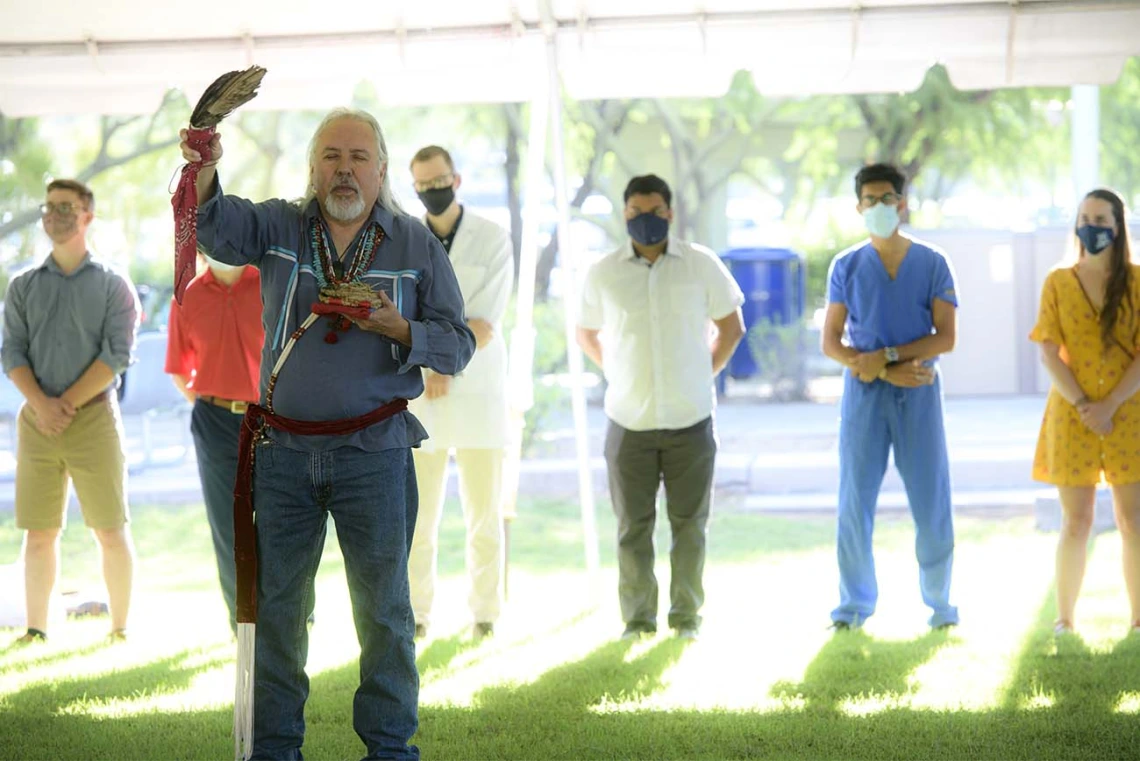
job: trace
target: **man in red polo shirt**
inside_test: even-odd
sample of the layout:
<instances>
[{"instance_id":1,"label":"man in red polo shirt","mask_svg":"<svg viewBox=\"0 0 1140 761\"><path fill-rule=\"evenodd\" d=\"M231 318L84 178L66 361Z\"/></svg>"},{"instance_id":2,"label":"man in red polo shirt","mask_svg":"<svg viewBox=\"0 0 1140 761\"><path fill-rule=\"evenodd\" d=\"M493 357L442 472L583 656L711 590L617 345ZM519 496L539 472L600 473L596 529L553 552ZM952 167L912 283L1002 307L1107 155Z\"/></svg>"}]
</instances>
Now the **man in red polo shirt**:
<instances>
[{"instance_id":1,"label":"man in red polo shirt","mask_svg":"<svg viewBox=\"0 0 1140 761\"><path fill-rule=\"evenodd\" d=\"M247 403L258 401L260 355L264 338L259 272L256 267L228 265L206 258L207 268L188 284L181 306L172 300L165 371L172 375L176 386L193 404L191 426L207 515L211 529L220 580L232 630L236 633L236 578L233 517L234 489L239 453L239 434Z\"/></svg>"}]
</instances>

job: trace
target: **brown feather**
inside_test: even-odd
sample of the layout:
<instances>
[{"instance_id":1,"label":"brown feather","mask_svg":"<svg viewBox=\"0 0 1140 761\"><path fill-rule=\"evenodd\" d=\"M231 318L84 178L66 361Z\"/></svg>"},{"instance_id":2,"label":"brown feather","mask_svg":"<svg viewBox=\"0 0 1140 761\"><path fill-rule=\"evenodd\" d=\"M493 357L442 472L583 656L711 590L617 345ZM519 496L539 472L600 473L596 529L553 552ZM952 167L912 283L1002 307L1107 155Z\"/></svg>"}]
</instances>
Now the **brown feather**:
<instances>
[{"instance_id":1,"label":"brown feather","mask_svg":"<svg viewBox=\"0 0 1140 761\"><path fill-rule=\"evenodd\" d=\"M214 127L236 109L255 97L266 70L259 66L252 66L246 70L229 72L219 77L208 87L199 100L192 113L190 123L192 128L202 129Z\"/></svg>"}]
</instances>

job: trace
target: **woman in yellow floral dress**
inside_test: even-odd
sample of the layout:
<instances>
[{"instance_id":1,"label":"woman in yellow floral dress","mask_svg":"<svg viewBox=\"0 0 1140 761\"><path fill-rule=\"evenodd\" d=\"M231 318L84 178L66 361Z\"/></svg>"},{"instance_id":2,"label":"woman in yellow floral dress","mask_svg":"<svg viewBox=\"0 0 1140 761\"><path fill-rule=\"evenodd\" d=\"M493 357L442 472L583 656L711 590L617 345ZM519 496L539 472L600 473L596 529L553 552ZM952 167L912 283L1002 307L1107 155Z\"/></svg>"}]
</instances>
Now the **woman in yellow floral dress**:
<instances>
[{"instance_id":1,"label":"woman in yellow floral dress","mask_svg":"<svg viewBox=\"0 0 1140 761\"><path fill-rule=\"evenodd\" d=\"M1102 477L1112 488L1115 517L1123 542L1123 573L1131 607L1131 629L1140 632L1140 359L1140 267L1131 263L1125 205L1119 195L1107 189L1091 191L1080 204L1075 232L1079 258L1076 263L1053 268L1044 283L1039 318L1029 338L1041 344L1042 362L1053 377L1033 465L1033 478L1058 486L1063 515L1056 557L1057 634L1073 631L1075 607L1085 571L1088 541L1094 517L1096 487Z\"/></svg>"}]
</instances>

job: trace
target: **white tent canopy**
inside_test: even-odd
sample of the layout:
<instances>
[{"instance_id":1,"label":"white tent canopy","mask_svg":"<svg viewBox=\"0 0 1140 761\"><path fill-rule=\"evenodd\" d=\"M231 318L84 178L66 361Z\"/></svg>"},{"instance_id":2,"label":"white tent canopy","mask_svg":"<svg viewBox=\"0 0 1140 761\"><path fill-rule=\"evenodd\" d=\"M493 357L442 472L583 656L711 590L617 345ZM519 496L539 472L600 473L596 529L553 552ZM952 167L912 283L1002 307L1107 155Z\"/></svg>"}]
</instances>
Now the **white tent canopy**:
<instances>
[{"instance_id":1,"label":"white tent canopy","mask_svg":"<svg viewBox=\"0 0 1140 761\"><path fill-rule=\"evenodd\" d=\"M151 112L171 85L196 95L220 72L257 63L271 72L252 108L322 109L347 102L356 83L370 79L386 105L456 102L529 101L546 75L548 33L557 39L557 69L571 98L721 95L735 70L750 69L763 95L911 91L931 64L942 62L960 89L1038 85L1102 84L1116 80L1125 59L1140 52L1140 1L960 0L659 0L651 5L639 0L451 0L371 2L344 0L334 6L303 0L236 0L212 6L138 0L98 3L59 0L46 9L24 0L0 0L0 111L9 116L70 113Z\"/></svg>"}]
</instances>

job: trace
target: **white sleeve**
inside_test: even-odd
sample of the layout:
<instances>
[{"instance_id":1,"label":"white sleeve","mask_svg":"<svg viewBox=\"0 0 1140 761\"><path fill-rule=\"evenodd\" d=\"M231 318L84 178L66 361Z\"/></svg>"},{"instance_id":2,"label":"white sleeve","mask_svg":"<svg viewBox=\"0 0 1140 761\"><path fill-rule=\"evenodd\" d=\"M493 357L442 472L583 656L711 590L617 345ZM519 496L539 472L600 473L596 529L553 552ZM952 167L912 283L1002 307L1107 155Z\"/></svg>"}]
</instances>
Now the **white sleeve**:
<instances>
[{"instance_id":1,"label":"white sleeve","mask_svg":"<svg viewBox=\"0 0 1140 761\"><path fill-rule=\"evenodd\" d=\"M601 293L598 282L600 276L597 262L589 268L582 286L577 319L577 326L589 330L601 330L604 323L604 312Z\"/></svg>"},{"instance_id":2,"label":"white sleeve","mask_svg":"<svg viewBox=\"0 0 1140 761\"><path fill-rule=\"evenodd\" d=\"M708 318L718 320L728 316L744 304L744 296L739 286L721 259L709 251L708 256L709 262L704 268L708 308Z\"/></svg>"},{"instance_id":3,"label":"white sleeve","mask_svg":"<svg viewBox=\"0 0 1140 761\"><path fill-rule=\"evenodd\" d=\"M508 305L514 280L514 267L512 243L506 231L496 227L495 234L488 243L488 253L485 258L486 264L486 272L480 285L474 293L465 296L465 316L469 319L476 317L497 326L502 320Z\"/></svg>"}]
</instances>

